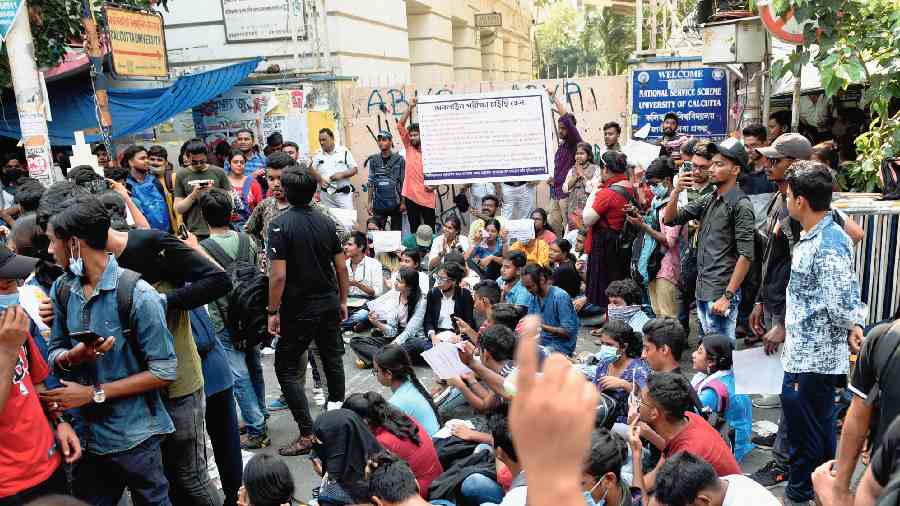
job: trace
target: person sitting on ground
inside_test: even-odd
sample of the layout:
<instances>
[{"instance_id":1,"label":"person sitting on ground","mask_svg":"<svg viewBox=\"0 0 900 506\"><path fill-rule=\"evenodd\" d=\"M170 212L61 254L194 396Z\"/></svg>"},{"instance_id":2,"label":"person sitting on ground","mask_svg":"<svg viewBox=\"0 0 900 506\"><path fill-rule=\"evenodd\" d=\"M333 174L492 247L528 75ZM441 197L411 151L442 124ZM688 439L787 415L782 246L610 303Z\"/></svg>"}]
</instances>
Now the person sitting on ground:
<instances>
[{"instance_id":1,"label":"person sitting on ground","mask_svg":"<svg viewBox=\"0 0 900 506\"><path fill-rule=\"evenodd\" d=\"M275 456L266 454L257 454L251 458L244 468L243 479L245 486L241 487L238 506L281 506L294 503L295 486L290 470L284 461Z\"/></svg>"},{"instance_id":2,"label":"person sitting on ground","mask_svg":"<svg viewBox=\"0 0 900 506\"><path fill-rule=\"evenodd\" d=\"M490 219L482 228L479 235L466 253L467 265L477 273L480 277L490 279L496 279L500 272L500 268L503 259L502 256L503 244L499 237L499 233L501 229L501 223L496 219Z\"/></svg>"},{"instance_id":3,"label":"person sitting on ground","mask_svg":"<svg viewBox=\"0 0 900 506\"><path fill-rule=\"evenodd\" d=\"M549 266L550 260L549 244L543 239L536 237L524 242L516 240L509 241L507 231L504 229L501 233L502 241L504 245L504 254L517 251L525 254L528 263L535 263L545 267ZM535 222L541 221L535 218Z\"/></svg>"},{"instance_id":4,"label":"person sitting on ground","mask_svg":"<svg viewBox=\"0 0 900 506\"><path fill-rule=\"evenodd\" d=\"M508 328L502 325L493 325L484 331L478 345L481 361L473 360L474 346L468 346L459 352L461 360L473 370L473 374L451 378L447 382L459 391L467 402L478 412L485 413L495 409L500 403L510 398L504 387L505 379L513 369L512 361L517 339L516 334ZM484 383L488 388L483 387L480 382ZM441 406L445 409L449 409L445 405Z\"/></svg>"},{"instance_id":5,"label":"person sitting on ground","mask_svg":"<svg viewBox=\"0 0 900 506\"><path fill-rule=\"evenodd\" d=\"M469 326L462 318L454 317L454 321L457 325L459 332L460 338L470 340L477 345L480 333L484 331L489 325L488 323L493 306L499 303L501 295L500 289L496 282L491 279L486 279L477 283L473 289L474 311L475 318L484 321L478 331Z\"/></svg>"},{"instance_id":6,"label":"person sitting on ground","mask_svg":"<svg viewBox=\"0 0 900 506\"><path fill-rule=\"evenodd\" d=\"M428 258L428 263L429 269L437 268L441 263L445 262L444 257L450 252L455 251L462 254L469 250L470 246L469 238L462 234L462 224L458 216L454 215L448 215L444 222L442 234L434 239Z\"/></svg>"},{"instance_id":7,"label":"person sitting on ground","mask_svg":"<svg viewBox=\"0 0 900 506\"><path fill-rule=\"evenodd\" d=\"M596 308L606 312L606 321L615 320L623 321L630 325L635 332L641 332L644 325L649 319L641 304L642 292L639 286L632 279L624 279L611 282L605 292L609 302L607 308L600 308L588 303L586 297L580 297L573 302L578 308L580 303L582 308L579 314L590 313ZM602 332L601 328L591 331L592 336L600 336Z\"/></svg>"},{"instance_id":8,"label":"person sitting on ground","mask_svg":"<svg viewBox=\"0 0 900 506\"><path fill-rule=\"evenodd\" d=\"M353 231L343 245L343 250L346 257L346 266L349 278L348 306L351 314L341 325L344 330L353 329L358 323L367 321L369 314L364 301L373 299L384 292L384 279L381 263L374 258L367 256L367 237L363 232Z\"/></svg>"},{"instance_id":9,"label":"person sitting on ground","mask_svg":"<svg viewBox=\"0 0 900 506\"><path fill-rule=\"evenodd\" d=\"M581 475L581 483L587 504L593 504L613 506L634 506L631 493L627 484L623 479L621 470L626 461L628 453L628 444L622 437L602 427L591 432L590 447Z\"/></svg>"},{"instance_id":10,"label":"person sitting on ground","mask_svg":"<svg viewBox=\"0 0 900 506\"><path fill-rule=\"evenodd\" d=\"M313 447L312 463L314 471L325 478L319 492L318 503L324 505L343 505L358 504L368 499L368 495L365 480L365 469L369 458L384 450L360 416L349 409L335 409L321 414L315 421L313 429L315 436Z\"/></svg>"},{"instance_id":11,"label":"person sitting on ground","mask_svg":"<svg viewBox=\"0 0 900 506\"><path fill-rule=\"evenodd\" d=\"M399 270L404 268L413 270L418 272L420 289L424 295L428 293L430 280L428 274L421 271L421 265L422 255L420 251L416 249L405 249L400 256L400 269L392 274L388 287L395 287L399 274Z\"/></svg>"},{"instance_id":12,"label":"person sitting on ground","mask_svg":"<svg viewBox=\"0 0 900 506\"><path fill-rule=\"evenodd\" d=\"M404 237L401 242L402 246L407 250L412 249L418 250L422 257L427 257L434 241L434 233L432 228L428 224L423 224L418 227L414 234L410 234Z\"/></svg>"},{"instance_id":13,"label":"person sitting on ground","mask_svg":"<svg viewBox=\"0 0 900 506\"><path fill-rule=\"evenodd\" d=\"M522 284L521 279L521 272L527 263L527 259L524 253L516 251L511 251L505 254L501 266L500 276L497 280L498 285L501 289L501 300L507 303L516 305L529 306L532 296Z\"/></svg>"},{"instance_id":14,"label":"person sitting on ground","mask_svg":"<svg viewBox=\"0 0 900 506\"><path fill-rule=\"evenodd\" d=\"M659 468L654 495L656 502L668 506L691 506L699 504L706 506L725 506L743 504L758 506L778 506L782 503L768 490L751 479L739 473L722 476L709 463L684 450L672 456L664 465Z\"/></svg>"},{"instance_id":15,"label":"person sitting on ground","mask_svg":"<svg viewBox=\"0 0 900 506\"><path fill-rule=\"evenodd\" d=\"M391 453L386 451L376 455L369 460L366 469L366 476L372 503L376 506L431 506L422 496L427 495L427 490L423 491L419 488L415 475L407 463Z\"/></svg>"},{"instance_id":16,"label":"person sitting on ground","mask_svg":"<svg viewBox=\"0 0 900 506\"><path fill-rule=\"evenodd\" d=\"M681 451L688 451L711 463L719 476L725 476L742 473L729 447L716 430L701 416L693 412L692 387L684 377L677 374L659 372L651 375L646 386L641 392L636 406L632 405L629 418L643 423L632 425L630 441L634 470L634 485L646 492L653 489L660 469L667 459ZM664 440L662 457L654 470L644 475L641 460L643 444L641 438L644 423Z\"/></svg>"},{"instance_id":17,"label":"person sitting on ground","mask_svg":"<svg viewBox=\"0 0 900 506\"><path fill-rule=\"evenodd\" d=\"M391 344L382 348L375 356L373 362L374 373L377 381L382 385L391 388L393 394L390 399L390 403L420 423L431 436L440 429L440 417L431 396L419 380L412 366L410 358L400 345Z\"/></svg>"},{"instance_id":18,"label":"person sitting on ground","mask_svg":"<svg viewBox=\"0 0 900 506\"><path fill-rule=\"evenodd\" d=\"M542 208L538 208L531 212L531 217L535 225L535 239L541 240L548 245L556 240L557 236L552 228L548 224L548 212Z\"/></svg>"},{"instance_id":19,"label":"person sitting on ground","mask_svg":"<svg viewBox=\"0 0 900 506\"><path fill-rule=\"evenodd\" d=\"M465 271L462 266L454 262L447 262L437 270L435 287L428 292L424 326L427 338L408 339L403 343L404 348L411 357L418 357L422 352L431 348L433 344L432 337L444 331L454 331L454 325L453 316L458 316L467 323L470 327L474 327L474 303L471 292L459 285L465 275Z\"/></svg>"},{"instance_id":20,"label":"person sitting on ground","mask_svg":"<svg viewBox=\"0 0 900 506\"><path fill-rule=\"evenodd\" d=\"M410 338L425 339L424 322L427 302L425 294L421 292L419 284L418 273L412 269L402 268L399 273L396 289L399 293L399 305L386 315L382 315L373 311L368 314L369 321L382 335L360 336L350 342L350 346L357 355L356 366L361 369L372 367L373 356L385 345L392 342L402 344Z\"/></svg>"},{"instance_id":21,"label":"person sitting on ground","mask_svg":"<svg viewBox=\"0 0 900 506\"><path fill-rule=\"evenodd\" d=\"M679 365L682 354L688 346L687 333L676 319L668 317L652 319L643 328L644 337L641 358L649 365L653 372L671 372L686 378Z\"/></svg>"},{"instance_id":22,"label":"person sitting on ground","mask_svg":"<svg viewBox=\"0 0 900 506\"><path fill-rule=\"evenodd\" d=\"M733 447L735 457L739 461L753 449L753 445L750 441L752 434L752 405L748 396L735 394L735 380L732 368L733 363L732 358L733 346L729 338L721 334L714 333L705 335L692 355L693 368L697 372L691 380L691 384L697 392L703 408L711 413L717 413L735 432Z\"/></svg>"},{"instance_id":23,"label":"person sitting on ground","mask_svg":"<svg viewBox=\"0 0 900 506\"><path fill-rule=\"evenodd\" d=\"M559 287L566 291L573 300L581 294L582 283L582 279L576 268L577 261L575 257L572 253L572 245L567 239L558 239L549 244L550 252L550 266L552 270L552 280L554 285Z\"/></svg>"},{"instance_id":24,"label":"person sitting on ground","mask_svg":"<svg viewBox=\"0 0 900 506\"><path fill-rule=\"evenodd\" d=\"M353 394L345 400L343 407L355 412L366 422L380 444L388 451L406 461L414 473L422 497L427 498L429 486L433 480L443 473L443 469L432 441L422 426L415 420L388 403L381 395L375 392Z\"/></svg>"},{"instance_id":25,"label":"person sitting on ground","mask_svg":"<svg viewBox=\"0 0 900 506\"><path fill-rule=\"evenodd\" d=\"M460 495L463 500L463 504L496 504L500 506L526 506L527 486L525 472L516 452L505 416L493 416L490 422L492 444L498 464L502 464L510 471L512 479L509 489L505 494L501 485L483 474L471 474L463 481L460 487Z\"/></svg>"},{"instance_id":26,"label":"person sitting on ground","mask_svg":"<svg viewBox=\"0 0 900 506\"><path fill-rule=\"evenodd\" d=\"M595 356L600 360L593 380L599 390L611 395L615 398L620 409L615 422L619 426L614 429L621 435L627 434L627 398L634 390L644 388L652 368L641 358L643 342L640 335L622 321L613 320L607 322L602 328L600 339L602 346Z\"/></svg>"},{"instance_id":27,"label":"person sitting on ground","mask_svg":"<svg viewBox=\"0 0 900 506\"><path fill-rule=\"evenodd\" d=\"M570 356L574 353L580 324L571 299L565 291L558 287L552 286L546 269L537 264L527 264L522 277L523 284L532 295L532 299L528 310L530 314L539 314L542 319L541 345L550 349Z\"/></svg>"}]
</instances>

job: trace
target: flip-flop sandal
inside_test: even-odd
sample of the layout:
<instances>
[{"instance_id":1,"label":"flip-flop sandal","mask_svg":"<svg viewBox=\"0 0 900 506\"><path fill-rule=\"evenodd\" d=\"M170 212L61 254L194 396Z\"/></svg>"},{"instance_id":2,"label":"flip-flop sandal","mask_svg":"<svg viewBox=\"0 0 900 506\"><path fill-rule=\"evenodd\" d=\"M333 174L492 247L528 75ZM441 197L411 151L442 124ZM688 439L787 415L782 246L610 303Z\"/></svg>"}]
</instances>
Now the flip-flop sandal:
<instances>
[{"instance_id":1,"label":"flip-flop sandal","mask_svg":"<svg viewBox=\"0 0 900 506\"><path fill-rule=\"evenodd\" d=\"M602 329L595 329L590 331L590 335L594 337L599 337L603 335Z\"/></svg>"}]
</instances>

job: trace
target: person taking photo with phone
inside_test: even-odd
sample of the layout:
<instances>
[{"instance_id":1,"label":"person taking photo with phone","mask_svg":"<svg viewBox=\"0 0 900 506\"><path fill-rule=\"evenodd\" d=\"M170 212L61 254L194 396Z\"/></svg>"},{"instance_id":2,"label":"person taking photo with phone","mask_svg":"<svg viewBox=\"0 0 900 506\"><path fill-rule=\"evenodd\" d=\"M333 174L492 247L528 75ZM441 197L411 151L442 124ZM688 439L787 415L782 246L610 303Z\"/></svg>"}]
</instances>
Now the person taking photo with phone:
<instances>
[{"instance_id":1,"label":"person taking photo with phone","mask_svg":"<svg viewBox=\"0 0 900 506\"><path fill-rule=\"evenodd\" d=\"M204 219L198 202L200 194L214 187L232 193L232 187L228 177L222 168L207 163L208 151L202 140L194 138L185 145L185 154L189 161L189 166L180 170L176 173L174 193L175 197L174 206L177 213L183 215L186 228L201 241L209 237L209 227Z\"/></svg>"}]
</instances>

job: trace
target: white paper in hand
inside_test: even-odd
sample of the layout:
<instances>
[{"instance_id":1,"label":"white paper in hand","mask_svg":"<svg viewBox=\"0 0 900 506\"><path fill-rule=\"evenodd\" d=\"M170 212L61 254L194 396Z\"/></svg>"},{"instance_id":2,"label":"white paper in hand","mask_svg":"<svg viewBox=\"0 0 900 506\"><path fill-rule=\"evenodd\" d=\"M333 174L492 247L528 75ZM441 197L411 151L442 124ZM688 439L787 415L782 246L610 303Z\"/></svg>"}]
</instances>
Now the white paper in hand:
<instances>
[{"instance_id":1,"label":"white paper in hand","mask_svg":"<svg viewBox=\"0 0 900 506\"><path fill-rule=\"evenodd\" d=\"M376 254L390 252L394 252L402 250L402 239L400 231L372 231L373 244L372 245Z\"/></svg>"},{"instance_id":2,"label":"white paper in hand","mask_svg":"<svg viewBox=\"0 0 900 506\"><path fill-rule=\"evenodd\" d=\"M349 230L355 229L357 220L357 211L353 209L329 208L328 207L327 212L334 216L343 226Z\"/></svg>"},{"instance_id":3,"label":"white paper in hand","mask_svg":"<svg viewBox=\"0 0 900 506\"><path fill-rule=\"evenodd\" d=\"M534 223L533 219L523 219L519 220L507 220L505 227L507 231L509 240L512 241L526 242L535 238Z\"/></svg>"},{"instance_id":4,"label":"white paper in hand","mask_svg":"<svg viewBox=\"0 0 900 506\"><path fill-rule=\"evenodd\" d=\"M421 353L421 356L432 369L439 379L447 379L471 373L471 369L462 362L459 356L459 349L457 345L444 342L440 342L429 350Z\"/></svg>"},{"instance_id":5,"label":"white paper in hand","mask_svg":"<svg viewBox=\"0 0 900 506\"><path fill-rule=\"evenodd\" d=\"M735 394L781 394L784 374L780 357L780 352L766 356L763 347L755 347L750 349L733 352L733 371L735 379Z\"/></svg>"},{"instance_id":6,"label":"white paper in hand","mask_svg":"<svg viewBox=\"0 0 900 506\"><path fill-rule=\"evenodd\" d=\"M622 151L626 155L629 162L641 166L645 169L649 167L650 163L658 157L662 146L656 145L640 141L631 141L623 147Z\"/></svg>"}]
</instances>

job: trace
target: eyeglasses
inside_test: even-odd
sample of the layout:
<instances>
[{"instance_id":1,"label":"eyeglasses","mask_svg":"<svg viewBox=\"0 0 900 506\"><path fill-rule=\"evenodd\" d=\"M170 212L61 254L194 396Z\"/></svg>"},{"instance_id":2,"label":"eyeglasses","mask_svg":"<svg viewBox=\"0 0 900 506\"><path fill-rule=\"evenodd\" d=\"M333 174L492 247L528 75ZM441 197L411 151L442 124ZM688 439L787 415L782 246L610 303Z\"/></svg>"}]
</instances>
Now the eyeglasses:
<instances>
[{"instance_id":1,"label":"eyeglasses","mask_svg":"<svg viewBox=\"0 0 900 506\"><path fill-rule=\"evenodd\" d=\"M436 275L435 280L437 283L443 283L449 281L450 278L445 276L437 276Z\"/></svg>"},{"instance_id":2,"label":"eyeglasses","mask_svg":"<svg viewBox=\"0 0 900 506\"><path fill-rule=\"evenodd\" d=\"M208 160L204 159L196 160L192 159L191 161L190 159L190 165L193 166L202 166L206 164Z\"/></svg>"}]
</instances>

